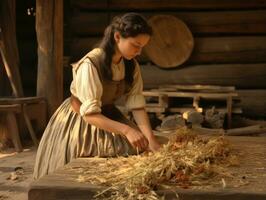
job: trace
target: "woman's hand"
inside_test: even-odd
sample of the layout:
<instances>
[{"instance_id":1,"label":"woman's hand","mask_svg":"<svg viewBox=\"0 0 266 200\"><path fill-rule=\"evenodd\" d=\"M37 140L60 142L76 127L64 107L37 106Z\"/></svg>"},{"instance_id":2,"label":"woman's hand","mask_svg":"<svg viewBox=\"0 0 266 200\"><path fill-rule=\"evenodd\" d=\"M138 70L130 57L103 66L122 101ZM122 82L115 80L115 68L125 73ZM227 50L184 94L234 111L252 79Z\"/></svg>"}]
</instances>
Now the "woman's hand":
<instances>
[{"instance_id":1,"label":"woman's hand","mask_svg":"<svg viewBox=\"0 0 266 200\"><path fill-rule=\"evenodd\" d=\"M135 129L128 126L126 130L125 129L124 134L132 146L137 149L142 150L146 150L148 146L148 141L143 134L139 131Z\"/></svg>"},{"instance_id":2,"label":"woman's hand","mask_svg":"<svg viewBox=\"0 0 266 200\"><path fill-rule=\"evenodd\" d=\"M152 136L149 140L149 150L151 150L153 152L158 151L161 147L161 145L157 140L155 136Z\"/></svg>"}]
</instances>

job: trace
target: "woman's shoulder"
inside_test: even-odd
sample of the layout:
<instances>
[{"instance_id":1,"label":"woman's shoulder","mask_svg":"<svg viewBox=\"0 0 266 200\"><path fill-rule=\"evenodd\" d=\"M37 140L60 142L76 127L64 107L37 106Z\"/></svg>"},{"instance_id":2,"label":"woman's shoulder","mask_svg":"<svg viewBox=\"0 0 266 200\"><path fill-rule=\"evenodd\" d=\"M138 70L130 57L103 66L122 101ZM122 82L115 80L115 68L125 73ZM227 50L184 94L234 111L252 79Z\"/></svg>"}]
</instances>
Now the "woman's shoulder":
<instances>
[{"instance_id":1,"label":"woman's shoulder","mask_svg":"<svg viewBox=\"0 0 266 200\"><path fill-rule=\"evenodd\" d=\"M88 63L94 65L94 66L98 64L101 56L102 56L104 52L103 49L99 48L96 48L94 49L89 52L78 61L72 64L71 64L74 69L78 69L79 68L81 64L86 63L86 64Z\"/></svg>"},{"instance_id":2,"label":"woman's shoulder","mask_svg":"<svg viewBox=\"0 0 266 200\"><path fill-rule=\"evenodd\" d=\"M99 48L95 48L92 50L87 54L86 54L89 58L89 56L96 57L102 56L104 52L103 49Z\"/></svg>"}]
</instances>

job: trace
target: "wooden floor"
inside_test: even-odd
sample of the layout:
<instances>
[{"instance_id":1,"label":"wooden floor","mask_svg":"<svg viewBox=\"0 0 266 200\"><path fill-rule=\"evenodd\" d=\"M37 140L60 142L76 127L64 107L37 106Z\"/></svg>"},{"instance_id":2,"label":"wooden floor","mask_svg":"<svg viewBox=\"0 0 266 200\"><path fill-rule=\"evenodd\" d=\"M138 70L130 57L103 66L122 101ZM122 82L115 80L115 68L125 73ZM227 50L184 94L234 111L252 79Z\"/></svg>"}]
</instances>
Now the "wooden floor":
<instances>
[{"instance_id":1,"label":"wooden floor","mask_svg":"<svg viewBox=\"0 0 266 200\"><path fill-rule=\"evenodd\" d=\"M223 188L221 183L220 187L196 189L182 189L176 188L175 191L182 200L204 200L208 199L227 200L265 200L266 198L266 137L252 137L228 136L227 137L232 143L233 149L238 152L240 159L240 166L236 167L231 167L231 171L234 175L235 179L243 181L243 184L233 187L230 186ZM30 186L28 194L29 200L64 200L68 199L75 200L85 200L92 199L93 195L102 188L98 186L85 183L79 183L75 181L81 173L78 167L86 166L87 167L91 164L95 165L95 162L101 163L106 160L103 158L79 158L53 173L42 178L32 183ZM166 199L176 199L175 193L170 191L160 191L159 193L165 195ZM77 170L72 170L77 166Z\"/></svg>"}]
</instances>

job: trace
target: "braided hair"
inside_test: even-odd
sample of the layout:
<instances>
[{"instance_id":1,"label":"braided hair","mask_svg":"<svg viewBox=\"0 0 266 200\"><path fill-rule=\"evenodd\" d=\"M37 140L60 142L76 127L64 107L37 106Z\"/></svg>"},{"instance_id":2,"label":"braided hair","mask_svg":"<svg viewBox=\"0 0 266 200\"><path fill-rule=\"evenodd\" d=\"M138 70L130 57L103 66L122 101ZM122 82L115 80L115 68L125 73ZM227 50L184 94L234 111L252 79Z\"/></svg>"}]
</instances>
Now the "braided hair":
<instances>
[{"instance_id":1,"label":"braided hair","mask_svg":"<svg viewBox=\"0 0 266 200\"><path fill-rule=\"evenodd\" d=\"M110 25L105 29L103 37L99 47L103 49L105 53L101 59L100 69L103 77L108 80L112 80L112 72L111 68L112 58L115 53L115 45L116 43L114 37L114 32L119 32L122 37L125 38L131 37L135 37L140 34L145 34L152 35L152 28L148 24L144 18L144 17L137 13L128 13L121 16L114 17ZM133 81L133 74L135 67L135 63L133 59L129 60L123 58L125 65L125 80L130 86Z\"/></svg>"}]
</instances>

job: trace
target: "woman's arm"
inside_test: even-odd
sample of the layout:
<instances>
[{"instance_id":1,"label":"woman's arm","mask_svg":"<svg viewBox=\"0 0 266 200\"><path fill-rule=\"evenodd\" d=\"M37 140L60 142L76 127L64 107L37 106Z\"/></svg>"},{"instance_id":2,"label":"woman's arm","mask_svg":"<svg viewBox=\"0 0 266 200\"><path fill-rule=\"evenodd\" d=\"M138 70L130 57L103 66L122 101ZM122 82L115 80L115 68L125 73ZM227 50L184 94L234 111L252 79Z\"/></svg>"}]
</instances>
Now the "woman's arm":
<instances>
[{"instance_id":1,"label":"woman's arm","mask_svg":"<svg viewBox=\"0 0 266 200\"><path fill-rule=\"evenodd\" d=\"M160 145L156 139L156 138L153 133L152 130L148 116L144 108L140 108L142 109L134 109L132 110L133 116L138 126L141 131L145 136L148 140L149 142L149 146L150 150L155 151L159 149L160 147Z\"/></svg>"},{"instance_id":2,"label":"woman's arm","mask_svg":"<svg viewBox=\"0 0 266 200\"><path fill-rule=\"evenodd\" d=\"M99 113L95 114L88 114L84 116L83 117L84 120L90 124L107 131L116 133L124 135L128 140L131 144L132 146L141 150L145 150L148 146L148 142L143 134L137 130L134 129L127 125L111 119L106 117L103 115Z\"/></svg>"}]
</instances>

